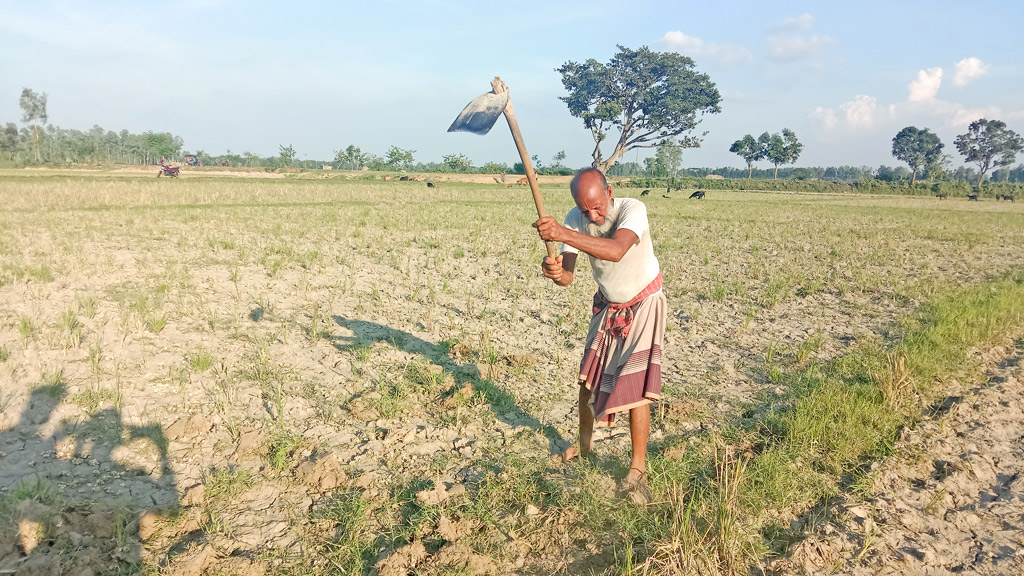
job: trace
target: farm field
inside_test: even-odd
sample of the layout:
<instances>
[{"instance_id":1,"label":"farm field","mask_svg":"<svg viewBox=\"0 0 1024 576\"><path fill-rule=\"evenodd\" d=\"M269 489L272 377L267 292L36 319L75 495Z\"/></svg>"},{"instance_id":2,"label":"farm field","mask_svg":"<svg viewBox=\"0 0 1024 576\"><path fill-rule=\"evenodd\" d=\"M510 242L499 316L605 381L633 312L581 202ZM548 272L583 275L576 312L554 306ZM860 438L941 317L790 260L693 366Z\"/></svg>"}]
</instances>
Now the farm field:
<instances>
[{"instance_id":1,"label":"farm field","mask_svg":"<svg viewBox=\"0 0 1024 576\"><path fill-rule=\"evenodd\" d=\"M598 431L594 458L557 467L548 458L574 441L576 420L575 380L595 289L584 258L575 284L562 290L540 276L543 246L530 224L537 218L527 188L445 181L437 186L363 178L156 178L149 172L0 171L0 520L0 570L92 569L94 574L332 574L639 573L652 570L739 573L786 555L791 544L818 528L811 520L836 494L871 491L870 460L891 456L900 425L878 414L881 437L843 461L798 459L771 469L769 439L784 437L779 415L797 407L817 375L883 374L882 401L896 413L921 415L907 386L917 365L886 354L971 288L1004 300L984 336L935 362L937 373L923 372L920 401L984 381L985 371L1020 349L1024 205L935 198L709 191L705 200L687 200L688 191L645 197L670 309L663 364L665 400L654 406L649 466L654 502L644 506L615 496L615 483L628 465L628 427ZM560 219L572 206L566 183L542 184L548 212ZM809 470L788 484L779 478L785 466ZM638 196L639 191L612 185L617 196ZM691 518L697 534L680 526Z\"/></svg>"}]
</instances>

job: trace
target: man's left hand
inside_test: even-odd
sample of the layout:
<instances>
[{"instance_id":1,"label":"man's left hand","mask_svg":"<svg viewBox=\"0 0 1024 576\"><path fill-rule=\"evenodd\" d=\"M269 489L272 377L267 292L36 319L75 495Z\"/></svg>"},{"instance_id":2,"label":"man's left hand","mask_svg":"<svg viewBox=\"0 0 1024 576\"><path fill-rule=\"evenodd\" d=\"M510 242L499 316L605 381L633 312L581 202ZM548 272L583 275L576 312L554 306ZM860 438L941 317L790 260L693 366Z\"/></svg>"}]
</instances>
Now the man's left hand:
<instances>
[{"instance_id":1,"label":"man's left hand","mask_svg":"<svg viewBox=\"0 0 1024 576\"><path fill-rule=\"evenodd\" d=\"M553 217L547 216L536 221L533 225L537 230L542 240L546 241L559 242L563 241L561 237L561 232L565 230Z\"/></svg>"}]
</instances>

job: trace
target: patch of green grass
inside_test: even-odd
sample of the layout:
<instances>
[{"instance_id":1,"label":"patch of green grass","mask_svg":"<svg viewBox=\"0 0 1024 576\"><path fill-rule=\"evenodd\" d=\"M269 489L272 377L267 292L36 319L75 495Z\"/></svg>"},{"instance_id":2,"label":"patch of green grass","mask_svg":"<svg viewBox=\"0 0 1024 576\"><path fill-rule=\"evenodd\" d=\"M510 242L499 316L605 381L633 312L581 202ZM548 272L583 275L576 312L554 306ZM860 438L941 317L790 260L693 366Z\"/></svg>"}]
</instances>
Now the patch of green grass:
<instances>
[{"instance_id":1,"label":"patch of green grass","mask_svg":"<svg viewBox=\"0 0 1024 576\"><path fill-rule=\"evenodd\" d=\"M85 317L91 319L95 317L98 307L98 302L96 297L91 295L76 295L76 301L79 313Z\"/></svg>"},{"instance_id":2,"label":"patch of green grass","mask_svg":"<svg viewBox=\"0 0 1024 576\"><path fill-rule=\"evenodd\" d=\"M10 354L7 348L3 346L0 346L0 362L4 362L8 360L10 356Z\"/></svg>"},{"instance_id":3,"label":"patch of green grass","mask_svg":"<svg viewBox=\"0 0 1024 576\"><path fill-rule=\"evenodd\" d=\"M167 319L166 314L160 314L158 315L154 314L147 317L146 322L146 328L151 332L158 334L163 330L167 323Z\"/></svg>"},{"instance_id":4,"label":"patch of green grass","mask_svg":"<svg viewBox=\"0 0 1024 576\"><path fill-rule=\"evenodd\" d=\"M44 370L42 374L41 385L36 389L55 400L62 401L67 395L67 391L68 384L66 380L65 370L62 368Z\"/></svg>"},{"instance_id":5,"label":"patch of green grass","mask_svg":"<svg viewBox=\"0 0 1024 576\"><path fill-rule=\"evenodd\" d=\"M378 413L382 418L392 418L406 408L407 401L413 389L407 379L400 377L396 378L386 375L375 383L374 389L378 396L370 402L370 407Z\"/></svg>"},{"instance_id":6,"label":"patch of green grass","mask_svg":"<svg viewBox=\"0 0 1024 576\"><path fill-rule=\"evenodd\" d=\"M158 423L153 423L139 426L133 425L128 427L128 439L143 438L150 440L160 453L161 457L165 457L170 443L164 434L162 426Z\"/></svg>"},{"instance_id":7,"label":"patch of green grass","mask_svg":"<svg viewBox=\"0 0 1024 576\"><path fill-rule=\"evenodd\" d=\"M91 414L95 412L104 401L114 400L114 392L109 389L89 389L74 395L69 398L70 402L83 408L86 412Z\"/></svg>"},{"instance_id":8,"label":"patch of green grass","mask_svg":"<svg viewBox=\"0 0 1024 576\"><path fill-rule=\"evenodd\" d=\"M186 360L190 369L196 372L205 372L211 368L214 361L214 356L204 349L186 355Z\"/></svg>"},{"instance_id":9,"label":"patch of green grass","mask_svg":"<svg viewBox=\"0 0 1024 576\"><path fill-rule=\"evenodd\" d=\"M30 318L26 316L21 316L18 320L18 331L20 336L23 341L27 342L35 339L37 331L34 324Z\"/></svg>"},{"instance_id":10,"label":"patch of green grass","mask_svg":"<svg viewBox=\"0 0 1024 576\"><path fill-rule=\"evenodd\" d=\"M204 477L204 495L206 503L211 506L223 506L229 503L235 498L256 485L257 478L250 470L243 468L218 468L207 472Z\"/></svg>"},{"instance_id":11,"label":"patch of green grass","mask_svg":"<svg viewBox=\"0 0 1024 576\"><path fill-rule=\"evenodd\" d=\"M268 449L267 456L268 462L276 472L280 473L290 468L294 451L302 445L302 437L298 435L279 428L271 436L268 442Z\"/></svg>"},{"instance_id":12,"label":"patch of green grass","mask_svg":"<svg viewBox=\"0 0 1024 576\"><path fill-rule=\"evenodd\" d=\"M66 309L62 314L61 319L65 344L68 348L77 348L81 343L83 336L84 327L78 320L74 311L70 309Z\"/></svg>"},{"instance_id":13,"label":"patch of green grass","mask_svg":"<svg viewBox=\"0 0 1024 576\"><path fill-rule=\"evenodd\" d=\"M9 518L17 504L22 501L31 500L47 505L57 504L61 498L61 492L58 487L36 476L33 480L20 480L4 497L0 498L0 518Z\"/></svg>"},{"instance_id":14,"label":"patch of green grass","mask_svg":"<svg viewBox=\"0 0 1024 576\"><path fill-rule=\"evenodd\" d=\"M52 282L54 278L54 274L52 269L48 263L43 263L33 266L26 266L24 270L26 275L42 282Z\"/></svg>"},{"instance_id":15,"label":"patch of green grass","mask_svg":"<svg viewBox=\"0 0 1024 576\"><path fill-rule=\"evenodd\" d=\"M313 545L318 549L316 559L322 559L334 569L342 569L352 574L362 574L370 571L376 562L376 552L371 528L372 516L372 508L359 491L346 491L334 495L323 505L314 512L313 517L317 522L327 522L330 529L326 536L315 540Z\"/></svg>"}]
</instances>

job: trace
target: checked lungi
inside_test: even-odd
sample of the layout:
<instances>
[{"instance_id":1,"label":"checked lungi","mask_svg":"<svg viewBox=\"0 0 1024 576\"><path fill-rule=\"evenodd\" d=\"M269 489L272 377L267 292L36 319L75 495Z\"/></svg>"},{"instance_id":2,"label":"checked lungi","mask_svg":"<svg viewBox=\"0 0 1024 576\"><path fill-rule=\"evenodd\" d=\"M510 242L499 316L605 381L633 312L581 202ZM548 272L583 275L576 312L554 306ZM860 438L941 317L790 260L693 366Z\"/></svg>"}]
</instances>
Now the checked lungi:
<instances>
[{"instance_id":1,"label":"checked lungi","mask_svg":"<svg viewBox=\"0 0 1024 576\"><path fill-rule=\"evenodd\" d=\"M595 295L593 312L579 375L579 383L590 391L590 405L597 425L613 425L615 413L651 403L661 398L661 364L666 318L667 303L661 288L662 278L660 274L647 288L627 303L609 303L599 292Z\"/></svg>"}]
</instances>

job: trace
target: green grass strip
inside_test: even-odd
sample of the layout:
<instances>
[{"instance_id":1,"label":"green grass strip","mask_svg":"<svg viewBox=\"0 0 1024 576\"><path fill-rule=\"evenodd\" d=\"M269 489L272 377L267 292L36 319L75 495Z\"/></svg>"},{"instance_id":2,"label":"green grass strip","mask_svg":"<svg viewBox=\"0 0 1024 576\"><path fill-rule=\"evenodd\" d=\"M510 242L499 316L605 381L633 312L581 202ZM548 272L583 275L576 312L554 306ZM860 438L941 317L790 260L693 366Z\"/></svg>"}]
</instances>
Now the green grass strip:
<instances>
[{"instance_id":1,"label":"green grass strip","mask_svg":"<svg viewBox=\"0 0 1024 576\"><path fill-rule=\"evenodd\" d=\"M889 455L901 430L914 424L939 397L958 392L981 380L980 364L973 353L1024 334L1024 271L1017 271L986 284L966 288L922 307L917 315L902 322L899 340L860 347L823 366L791 366L782 368L781 378L787 391L769 402L753 423L723 433L724 440L694 438L682 462L653 453L649 467L657 504L643 508L626 509L590 502L581 507L592 522L604 516L600 529L621 533L625 541L614 546L630 555L626 561L617 555L617 573L696 572L707 574L739 574L784 550L786 543L802 536L788 529L789 519L801 516L854 483L866 464Z\"/></svg>"},{"instance_id":2,"label":"green grass strip","mask_svg":"<svg viewBox=\"0 0 1024 576\"><path fill-rule=\"evenodd\" d=\"M923 307L919 315L905 323L902 341L852 352L820 370L808 370L784 375L790 382L790 393L768 411L768 415L759 422L756 441L765 446L750 462L739 494L748 511L786 509L800 513L838 492L846 479L866 462L887 455L901 430L921 419L922 409L944 394L957 392L980 378L979 367L971 352L1020 335L1024 329L1024 272L1017 271L993 282L963 290Z\"/></svg>"}]
</instances>

